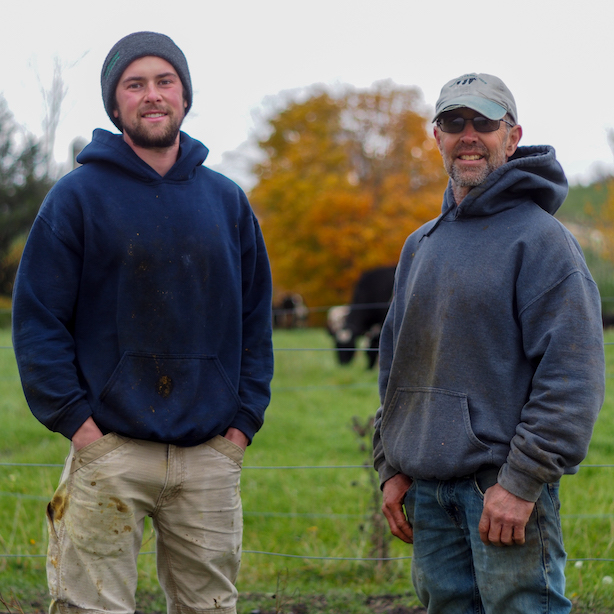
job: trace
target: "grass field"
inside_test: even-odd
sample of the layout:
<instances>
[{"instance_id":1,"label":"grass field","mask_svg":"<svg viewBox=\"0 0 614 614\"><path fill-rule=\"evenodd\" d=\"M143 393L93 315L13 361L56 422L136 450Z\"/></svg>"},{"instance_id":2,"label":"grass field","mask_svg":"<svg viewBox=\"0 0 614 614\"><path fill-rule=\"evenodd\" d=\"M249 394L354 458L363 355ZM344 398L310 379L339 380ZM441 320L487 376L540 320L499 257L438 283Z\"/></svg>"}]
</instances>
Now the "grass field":
<instances>
[{"instance_id":1,"label":"grass field","mask_svg":"<svg viewBox=\"0 0 614 614\"><path fill-rule=\"evenodd\" d=\"M333 352L316 350L331 347L325 331L312 329L275 332L276 364L272 403L264 426L247 453L242 481L245 529L243 565L238 585L241 595L239 613L342 613L407 612L418 603L411 587L409 559L384 562L364 559L411 556L411 548L388 536L379 513L379 491L373 470L361 466L370 463L369 419L377 409L376 372L368 372L363 354L347 368L337 366ZM0 595L7 601L19 601L26 613L46 608L44 560L46 541L43 510L59 479L60 467L19 466L23 463L62 464L68 445L62 437L48 432L29 413L20 388L8 330L0 328L0 410L2 434L0 442L0 474ZM612 485L614 466L582 468L577 476L564 477L561 491L563 524L568 554L568 593L574 602L574 612L614 613L614 499ZM614 386L610 386L585 465L614 465ZM147 528L140 560L139 609L146 612L165 611L164 600L157 586L151 527ZM609 372L614 373L614 346L605 346Z\"/></svg>"}]
</instances>

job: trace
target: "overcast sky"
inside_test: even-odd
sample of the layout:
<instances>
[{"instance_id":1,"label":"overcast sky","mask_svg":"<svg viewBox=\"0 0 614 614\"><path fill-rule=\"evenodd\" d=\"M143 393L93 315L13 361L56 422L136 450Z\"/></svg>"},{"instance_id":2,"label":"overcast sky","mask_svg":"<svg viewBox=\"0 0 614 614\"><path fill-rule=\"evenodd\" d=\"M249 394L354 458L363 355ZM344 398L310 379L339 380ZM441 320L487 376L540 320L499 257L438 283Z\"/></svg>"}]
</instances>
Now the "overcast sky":
<instances>
[{"instance_id":1,"label":"overcast sky","mask_svg":"<svg viewBox=\"0 0 614 614\"><path fill-rule=\"evenodd\" d=\"M614 82L612 66L614 51L614 2L610 0L519 0L512 3L483 0L469 2L396 0L280 0L118 1L90 2L68 0L11 2L2 2L2 30L0 46L4 75L0 89L17 121L39 136L44 110L40 87L49 87L55 56L62 62L67 90L54 155L60 163L68 159L70 142L77 136L89 140L94 128L115 129L103 110L99 82L101 65L113 44L126 34L144 29L167 33L183 50L189 62L194 91L193 107L182 128L211 149L207 164L227 174L248 189L251 183L231 162L233 154L253 133L258 120L277 94L315 84L350 84L361 89L383 79L420 88L426 107L433 109L443 83L466 72L485 72L500 76L514 93L524 134L522 144L552 144L571 182L590 180L597 167L612 170L614 160L606 135L614 126Z\"/></svg>"}]
</instances>

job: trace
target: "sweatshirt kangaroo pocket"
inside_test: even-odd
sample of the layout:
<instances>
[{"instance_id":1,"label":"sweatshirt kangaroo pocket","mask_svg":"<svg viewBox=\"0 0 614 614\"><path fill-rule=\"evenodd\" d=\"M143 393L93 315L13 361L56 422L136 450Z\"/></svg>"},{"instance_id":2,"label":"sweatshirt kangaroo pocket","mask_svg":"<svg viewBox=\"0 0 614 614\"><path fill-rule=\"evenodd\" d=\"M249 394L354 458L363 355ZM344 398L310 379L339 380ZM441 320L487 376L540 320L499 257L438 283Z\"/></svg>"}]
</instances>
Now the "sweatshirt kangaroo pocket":
<instances>
[{"instance_id":1,"label":"sweatshirt kangaroo pocket","mask_svg":"<svg viewBox=\"0 0 614 614\"><path fill-rule=\"evenodd\" d=\"M492 450L477 438L472 428L466 394L441 389L424 387L401 387L396 390L382 421L381 436L387 461L403 473L414 478L444 480L469 474L482 465L492 463Z\"/></svg>"},{"instance_id":2,"label":"sweatshirt kangaroo pocket","mask_svg":"<svg viewBox=\"0 0 614 614\"><path fill-rule=\"evenodd\" d=\"M240 407L240 400L217 357L201 355L155 355L126 352L100 395L101 404L100 415L94 417L102 422L107 429L136 438L190 445L204 441L225 429Z\"/></svg>"}]
</instances>

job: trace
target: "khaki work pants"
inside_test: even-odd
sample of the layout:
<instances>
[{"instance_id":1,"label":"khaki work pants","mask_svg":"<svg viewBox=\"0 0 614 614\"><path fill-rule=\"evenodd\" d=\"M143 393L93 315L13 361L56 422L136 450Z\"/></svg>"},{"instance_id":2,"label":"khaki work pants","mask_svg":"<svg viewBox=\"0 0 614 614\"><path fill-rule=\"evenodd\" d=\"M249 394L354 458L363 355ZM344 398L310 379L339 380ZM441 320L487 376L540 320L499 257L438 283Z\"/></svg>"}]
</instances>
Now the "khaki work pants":
<instances>
[{"instance_id":1,"label":"khaki work pants","mask_svg":"<svg viewBox=\"0 0 614 614\"><path fill-rule=\"evenodd\" d=\"M76 452L72 446L57 490L47 509L49 536L47 575L52 598L50 614L76 614L80 612L112 614L132 614L136 609L137 559L142 540L145 515L152 517L157 539L157 567L159 581L166 595L168 614L209 613L236 614L237 591L234 585L240 564L242 532L242 514L240 494L240 479L243 450L220 435L201 445L189 448L125 438L111 433Z\"/></svg>"}]
</instances>

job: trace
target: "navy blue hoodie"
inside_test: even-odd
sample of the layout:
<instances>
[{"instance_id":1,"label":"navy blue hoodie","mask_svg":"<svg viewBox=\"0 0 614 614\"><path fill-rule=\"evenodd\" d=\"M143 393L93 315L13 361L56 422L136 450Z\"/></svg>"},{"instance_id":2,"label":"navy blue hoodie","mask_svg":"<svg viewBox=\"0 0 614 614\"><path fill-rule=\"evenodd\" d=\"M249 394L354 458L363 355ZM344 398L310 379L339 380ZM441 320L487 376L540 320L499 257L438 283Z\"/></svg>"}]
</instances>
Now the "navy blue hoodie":
<instances>
[{"instance_id":1,"label":"navy blue hoodie","mask_svg":"<svg viewBox=\"0 0 614 614\"><path fill-rule=\"evenodd\" d=\"M33 414L50 429L70 438L90 415L104 433L113 432L130 437L187 446L199 444L234 426L251 439L262 424L264 412L269 402L273 364L271 340L271 283L269 263L259 225L242 190L235 183L203 166L208 150L199 142L181 132L179 158L163 178L133 152L120 136L96 129L92 141L77 158L82 165L59 181L48 194L30 233L16 279L13 306L13 340L24 391Z\"/></svg>"},{"instance_id":2,"label":"navy blue hoodie","mask_svg":"<svg viewBox=\"0 0 614 614\"><path fill-rule=\"evenodd\" d=\"M567 182L551 147L520 147L511 159L470 192L457 207L449 184L443 200L442 215L411 234L404 247L396 273L395 296L381 334L380 352L380 393L382 405L376 417L375 462L382 483L399 472L414 478L443 480L469 475L487 464L500 467L498 482L507 490L527 500L536 500L544 484L557 481L563 473L573 473L586 454L595 421L604 399L605 371L599 294L575 238L553 216L567 194Z\"/></svg>"}]
</instances>

